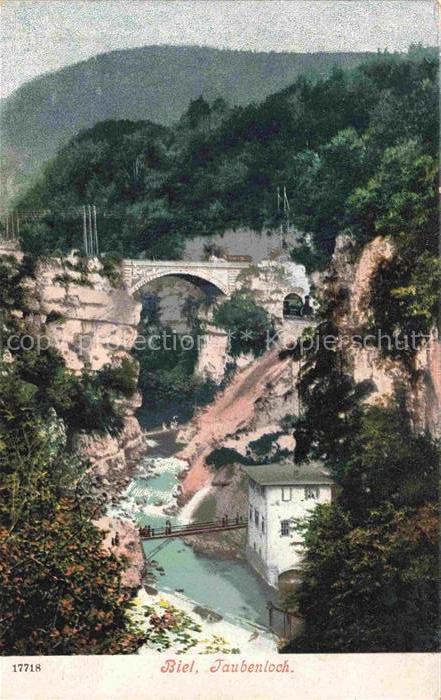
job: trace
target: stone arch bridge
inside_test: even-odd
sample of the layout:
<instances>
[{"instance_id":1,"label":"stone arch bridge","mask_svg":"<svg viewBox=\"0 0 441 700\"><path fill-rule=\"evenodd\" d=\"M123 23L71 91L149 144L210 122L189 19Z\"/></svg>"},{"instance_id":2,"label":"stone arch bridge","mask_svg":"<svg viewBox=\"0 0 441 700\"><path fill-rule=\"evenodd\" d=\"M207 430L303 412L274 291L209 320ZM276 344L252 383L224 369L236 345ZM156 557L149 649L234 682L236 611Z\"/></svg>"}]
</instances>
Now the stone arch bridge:
<instances>
[{"instance_id":1,"label":"stone arch bridge","mask_svg":"<svg viewBox=\"0 0 441 700\"><path fill-rule=\"evenodd\" d=\"M296 337L300 335L305 325L310 325L310 319L302 318L289 319L284 312L284 306L287 296L298 295L302 303L309 292L309 284L303 267L292 263L278 263L271 261L265 261L259 264L247 261L230 261L218 259L210 261L195 261L133 260L125 259L122 263L122 277L128 293L132 296L140 289L154 280L169 275L200 279L212 284L223 294L228 297L235 291L245 287L253 292L259 303L265 307L279 326L282 326Z\"/></svg>"},{"instance_id":2,"label":"stone arch bridge","mask_svg":"<svg viewBox=\"0 0 441 700\"><path fill-rule=\"evenodd\" d=\"M132 295L143 286L156 279L169 275L174 275L199 278L214 285L224 294L228 296L239 287L238 280L240 273L250 267L250 262L231 262L222 260L207 262L179 261L124 260L122 266L123 279L128 291Z\"/></svg>"}]
</instances>

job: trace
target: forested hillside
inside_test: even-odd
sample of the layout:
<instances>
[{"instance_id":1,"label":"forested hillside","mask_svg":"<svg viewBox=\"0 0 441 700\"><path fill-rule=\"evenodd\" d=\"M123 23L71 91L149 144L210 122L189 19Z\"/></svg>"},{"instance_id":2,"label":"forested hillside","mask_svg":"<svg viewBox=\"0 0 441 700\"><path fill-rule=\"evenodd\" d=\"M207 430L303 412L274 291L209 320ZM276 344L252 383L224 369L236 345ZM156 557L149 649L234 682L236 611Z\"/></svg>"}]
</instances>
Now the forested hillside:
<instances>
[{"instance_id":1,"label":"forested hillside","mask_svg":"<svg viewBox=\"0 0 441 700\"><path fill-rule=\"evenodd\" d=\"M147 46L98 55L88 60L39 77L23 85L1 103L1 144L3 167L17 185L25 173L33 172L81 129L90 128L97 122L111 119L150 120L169 126L179 119L190 101L202 94L210 101L220 97L228 99L232 105L242 105L261 99L292 82L300 75L311 77L324 77L335 66L346 68L355 66L373 54L365 53L326 53L306 54L220 50L206 47L188 46Z\"/></svg>"},{"instance_id":2,"label":"forested hillside","mask_svg":"<svg viewBox=\"0 0 441 700\"><path fill-rule=\"evenodd\" d=\"M41 179L18 203L18 210L49 209L54 213L22 229L25 247L45 252L81 244L81 218L78 208L87 202L97 205L101 249L129 256L145 255L168 259L179 256L184 236L207 235L241 225L260 228L277 224L276 186L286 186L294 224L301 230L312 235L316 250L302 254L308 264L320 264L330 253L337 233L349 228L361 241L374 234L364 213L369 201L382 196L379 186L416 194L423 178L430 180L438 150L437 59L430 50L412 49L407 57L385 54L351 71L334 70L331 76L312 83L304 77L258 104L231 108L220 98L210 103L201 97L193 101L175 128L158 126L149 122L105 121L75 137L47 167ZM389 223L381 220L377 227L389 228Z\"/></svg>"},{"instance_id":3,"label":"forested hillside","mask_svg":"<svg viewBox=\"0 0 441 700\"><path fill-rule=\"evenodd\" d=\"M290 418L295 438L295 460L320 459L332 474L336 488L332 503L320 505L304 524L306 551L299 585L292 587L287 601L303 619L302 631L283 650L295 652L419 652L439 649L438 614L438 501L439 445L412 410L422 381L433 382L428 361L416 358L426 336L439 324L440 261L438 248L439 224L438 61L429 50L412 49L407 57L384 55L348 71L337 70L314 83L303 77L258 104L232 108L222 100L194 99L176 126L162 126L146 121L105 121L76 136L47 167L40 181L20 200L22 248L43 255L81 245L83 203L97 205L101 249L126 256L179 257L184 237L209 234L240 226L273 227L279 224L276 187L287 187L292 222L303 234L302 244L289 253L312 269L326 269L319 284L320 306L310 350L300 355L299 344L281 352L302 363L298 385L303 410ZM18 543L6 561L11 570L35 534L31 528L50 519L61 488L51 481L54 457L44 451L51 444L39 427L48 410L67 422L87 419L88 395L101 414L112 417L102 383L108 375L68 377L61 364L54 377L54 357L31 366L32 354L17 357L2 379L5 429L21 431L23 419L39 456L34 491L26 485L26 506L14 536ZM57 648L65 653L133 649L141 640L126 636L114 591L97 601L98 612L110 606L109 631L116 634L118 645L96 644L94 622L82 603L82 577L58 624L63 635L77 609L87 639L69 624ZM355 330L347 322L359 313L357 333L399 341L374 348L379 366L396 369L394 391L377 392L376 402L366 403L372 380L356 381L353 356L345 353L344 335ZM172 358L165 368L147 354L141 357L141 386L147 387L154 402L161 398L161 387L184 393L195 358ZM367 250L382 241L391 253L371 260L365 297L351 306L354 289L336 264L339 251L332 257L337 236L346 243L346 268L354 269ZM13 297L27 270L8 264L3 271L5 319L11 334L25 312L23 299ZM216 324L240 330L251 318L260 326L270 320L234 297L216 309ZM2 516L4 529L15 528L17 481L6 472L9 501ZM96 534L90 529L86 577L96 575ZM6 438L0 446L16 474L27 468L28 454L9 457ZM28 650L27 639L44 625L33 619L12 649ZM35 505L34 492L49 493L41 514ZM10 611L17 603L14 588L7 591ZM113 560L98 569L106 582ZM28 595L34 595L35 572L32 568ZM38 218L26 220L25 211L41 212ZM416 346L403 342L416 333ZM110 377L121 388L121 377Z\"/></svg>"}]
</instances>

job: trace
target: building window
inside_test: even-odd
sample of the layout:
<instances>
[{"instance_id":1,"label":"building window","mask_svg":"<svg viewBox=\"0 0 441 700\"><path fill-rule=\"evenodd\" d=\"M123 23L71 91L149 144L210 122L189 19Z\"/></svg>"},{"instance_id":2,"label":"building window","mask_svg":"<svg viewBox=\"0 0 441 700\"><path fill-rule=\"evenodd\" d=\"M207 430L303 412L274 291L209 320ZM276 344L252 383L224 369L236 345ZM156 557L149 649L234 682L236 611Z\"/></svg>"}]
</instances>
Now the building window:
<instances>
[{"instance_id":1,"label":"building window","mask_svg":"<svg viewBox=\"0 0 441 700\"><path fill-rule=\"evenodd\" d=\"M281 536L289 536L290 532L289 520L282 520L281 523Z\"/></svg>"},{"instance_id":2,"label":"building window","mask_svg":"<svg viewBox=\"0 0 441 700\"><path fill-rule=\"evenodd\" d=\"M259 525L259 513L257 509L255 507L254 512L254 514L255 524L257 528Z\"/></svg>"},{"instance_id":3,"label":"building window","mask_svg":"<svg viewBox=\"0 0 441 700\"><path fill-rule=\"evenodd\" d=\"M304 495L306 500L311 499L318 499L320 494L320 490L318 487L310 486L306 486L304 490Z\"/></svg>"},{"instance_id":4,"label":"building window","mask_svg":"<svg viewBox=\"0 0 441 700\"><path fill-rule=\"evenodd\" d=\"M261 523L261 529L262 533L265 533L265 520L264 516L262 516Z\"/></svg>"},{"instance_id":5,"label":"building window","mask_svg":"<svg viewBox=\"0 0 441 700\"><path fill-rule=\"evenodd\" d=\"M249 511L249 520L252 521L253 509L251 505L250 504Z\"/></svg>"},{"instance_id":6,"label":"building window","mask_svg":"<svg viewBox=\"0 0 441 700\"><path fill-rule=\"evenodd\" d=\"M292 497L292 491L291 487L282 487L282 501L291 501Z\"/></svg>"}]
</instances>

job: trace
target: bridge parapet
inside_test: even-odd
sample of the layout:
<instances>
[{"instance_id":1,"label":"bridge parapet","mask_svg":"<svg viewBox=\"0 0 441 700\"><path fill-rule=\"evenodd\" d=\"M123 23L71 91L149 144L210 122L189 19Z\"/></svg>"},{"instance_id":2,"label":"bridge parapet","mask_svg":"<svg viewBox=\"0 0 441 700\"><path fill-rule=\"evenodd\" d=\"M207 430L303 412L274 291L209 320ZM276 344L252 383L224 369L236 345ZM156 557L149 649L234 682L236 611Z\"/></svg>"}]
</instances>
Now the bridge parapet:
<instances>
[{"instance_id":1,"label":"bridge parapet","mask_svg":"<svg viewBox=\"0 0 441 700\"><path fill-rule=\"evenodd\" d=\"M199 262L177 260L179 261L123 260L122 265L122 271L123 279L129 293L133 294L139 289L153 280L168 275L179 275L196 277L211 283L226 295L231 294L237 287L237 279L240 273L251 265L247 262L233 262L221 261Z\"/></svg>"}]
</instances>

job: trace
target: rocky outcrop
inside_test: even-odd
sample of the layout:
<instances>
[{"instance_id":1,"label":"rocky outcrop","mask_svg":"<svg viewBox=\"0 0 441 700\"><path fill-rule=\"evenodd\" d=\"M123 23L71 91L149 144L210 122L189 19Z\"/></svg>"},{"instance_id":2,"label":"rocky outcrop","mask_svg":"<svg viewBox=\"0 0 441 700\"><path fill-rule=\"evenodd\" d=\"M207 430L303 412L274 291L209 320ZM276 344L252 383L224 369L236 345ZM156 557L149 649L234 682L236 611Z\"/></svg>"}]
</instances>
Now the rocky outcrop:
<instances>
[{"instance_id":1,"label":"rocky outcrop","mask_svg":"<svg viewBox=\"0 0 441 700\"><path fill-rule=\"evenodd\" d=\"M350 369L356 382L370 380L373 390L366 400L372 404L393 393L396 381L401 378L403 370L400 363L384 357L374 342L365 348L355 343L354 339L363 332L372 317L372 311L370 307L370 300L375 273L381 263L391 258L393 254L393 247L388 239L376 238L365 246L360 257L356 259L353 243L348 236L338 236L335 250L327 276L322 281L322 287L336 298L343 299L338 308L335 319L343 340L343 349Z\"/></svg>"},{"instance_id":2,"label":"rocky outcrop","mask_svg":"<svg viewBox=\"0 0 441 700\"><path fill-rule=\"evenodd\" d=\"M39 308L42 322L51 321L47 324L49 340L63 355L67 367L75 371L81 371L87 365L93 370L101 369L106 363L114 364L127 356L135 341L140 318L141 304L137 302L120 286L115 287L102 272L99 263L90 260L86 274L55 261L48 263L41 263L31 292L39 301ZM75 267L75 258L68 258L66 262Z\"/></svg>"},{"instance_id":3,"label":"rocky outcrop","mask_svg":"<svg viewBox=\"0 0 441 700\"><path fill-rule=\"evenodd\" d=\"M121 561L125 561L127 565L122 573L121 580L122 585L132 589L138 589L142 584L146 567L137 529L130 521L117 518L110 518L105 516L95 521L95 525L105 532L105 536L103 542L103 547L107 549Z\"/></svg>"},{"instance_id":4,"label":"rocky outcrop","mask_svg":"<svg viewBox=\"0 0 441 700\"><path fill-rule=\"evenodd\" d=\"M415 423L420 429L429 431L435 436L441 436L441 345L435 334L430 340L419 349L414 358L412 372L399 360L386 357L380 352L376 338L368 347L362 347L353 340L372 322L372 311L370 304L376 272L381 264L394 256L394 250L391 241L383 237L377 237L365 246L360 256L356 258L352 241L346 236L339 236L337 242L330 269L320 283L326 289L332 289L333 296L344 300L336 314L336 320L341 334L344 338L344 352L354 378L358 382L368 380L372 383L373 391L366 400L370 403L383 402L394 393L395 388L398 382L406 388L408 405Z\"/></svg>"},{"instance_id":5,"label":"rocky outcrop","mask_svg":"<svg viewBox=\"0 0 441 700\"><path fill-rule=\"evenodd\" d=\"M416 366L419 378L412 394L413 411L421 427L427 429L437 438L441 438L441 343L434 334L427 345L419 350L416 359Z\"/></svg>"},{"instance_id":6,"label":"rocky outcrop","mask_svg":"<svg viewBox=\"0 0 441 700\"><path fill-rule=\"evenodd\" d=\"M244 439L247 434L252 434L258 429L272 425L287 414L294 414L298 409L298 401L295 386L297 367L289 358L280 361L278 349L274 349L237 373L224 392L216 397L214 403L199 413L193 421L178 435L178 441L187 443L186 447L176 456L189 464L188 470L183 473L181 502L185 502L198 490L212 481L213 473L204 460L212 450L225 445L228 440Z\"/></svg>"},{"instance_id":7,"label":"rocky outcrop","mask_svg":"<svg viewBox=\"0 0 441 700\"><path fill-rule=\"evenodd\" d=\"M103 502L114 500L117 495L131 480L133 471L139 459L146 449L144 436L137 420L134 416L125 416L123 430L117 435L88 434L79 436L77 446L89 461L91 465L89 471L92 477L92 481L95 491Z\"/></svg>"},{"instance_id":8,"label":"rocky outcrop","mask_svg":"<svg viewBox=\"0 0 441 700\"><path fill-rule=\"evenodd\" d=\"M113 286L96 261L89 261L86 268L79 268L77 258L71 257L63 261L52 260L39 265L35 279L29 281L29 299L34 311L32 322L35 330L45 329L41 342L57 349L63 357L67 368L77 373L85 369L99 370L108 364L115 366L130 355L130 351L136 339L141 307L121 286ZM77 435L75 439L76 447L89 461L89 472L96 495L102 504L116 500L120 492L129 482L137 459L146 449L144 435L134 413L141 404L141 396L137 393L121 402L123 417L123 428L117 435L90 433ZM104 542L118 558L124 557L128 565L123 575L123 585L137 589L141 584L144 567L142 548L137 529L127 521L103 517L95 523L107 533ZM118 546L110 544L118 531L119 542Z\"/></svg>"},{"instance_id":9,"label":"rocky outcrop","mask_svg":"<svg viewBox=\"0 0 441 700\"><path fill-rule=\"evenodd\" d=\"M215 473L211 482L211 488L199 506L204 518L220 520L226 515L232 518L239 516L246 521L247 515L246 482L239 465L228 465ZM221 533L204 533L204 535L184 538L186 542L191 545L196 552L217 558L244 559L244 550L246 537L245 530L232 530ZM199 519L197 508L193 514L195 521Z\"/></svg>"},{"instance_id":10,"label":"rocky outcrop","mask_svg":"<svg viewBox=\"0 0 441 700\"><path fill-rule=\"evenodd\" d=\"M63 261L55 260L39 264L36 279L29 282L29 294L35 309L35 319L46 328L44 342L56 348L62 355L68 368L75 372L80 372L87 367L97 371L107 364L116 366L125 358L129 358L131 349L136 339L141 307L121 286L113 286L110 281L102 272L101 264L96 261L89 261L86 270L78 268L78 260L72 256ZM95 435L80 436L79 440L91 464L91 470L99 481L108 480L103 482L105 492L116 476L115 490L123 475L128 473L134 455L144 448L143 433L133 412L140 406L140 398L138 394L123 403L124 427L119 436Z\"/></svg>"},{"instance_id":11,"label":"rocky outcrop","mask_svg":"<svg viewBox=\"0 0 441 700\"><path fill-rule=\"evenodd\" d=\"M256 265L252 265L241 272L237 279L238 287L251 291L257 303L265 307L274 320L279 328L283 325L283 301L287 294L296 293L303 298L310 293L310 286L304 266L290 261L279 262L267 260Z\"/></svg>"}]
</instances>

